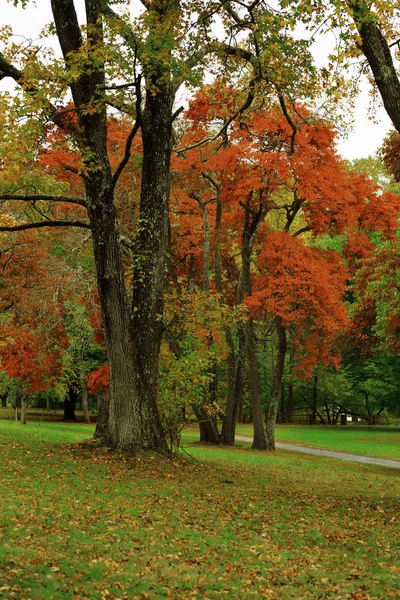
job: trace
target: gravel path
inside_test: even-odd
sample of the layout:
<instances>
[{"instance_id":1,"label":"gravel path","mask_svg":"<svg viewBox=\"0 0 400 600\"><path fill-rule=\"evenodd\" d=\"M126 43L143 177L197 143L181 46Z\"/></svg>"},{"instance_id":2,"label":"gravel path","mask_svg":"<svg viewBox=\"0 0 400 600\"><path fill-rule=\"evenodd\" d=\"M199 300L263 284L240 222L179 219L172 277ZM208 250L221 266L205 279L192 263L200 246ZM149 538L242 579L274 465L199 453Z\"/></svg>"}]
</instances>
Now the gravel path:
<instances>
[{"instance_id":1,"label":"gravel path","mask_svg":"<svg viewBox=\"0 0 400 600\"><path fill-rule=\"evenodd\" d=\"M276 447L282 449L321 456L325 456L335 458L342 460L358 462L368 464L383 466L396 469L400 469L400 461L391 460L357 455L346 453L325 450L307 447L291 444L276 442ZM234 438L239 441L252 442L252 438L238 435Z\"/></svg>"}]
</instances>

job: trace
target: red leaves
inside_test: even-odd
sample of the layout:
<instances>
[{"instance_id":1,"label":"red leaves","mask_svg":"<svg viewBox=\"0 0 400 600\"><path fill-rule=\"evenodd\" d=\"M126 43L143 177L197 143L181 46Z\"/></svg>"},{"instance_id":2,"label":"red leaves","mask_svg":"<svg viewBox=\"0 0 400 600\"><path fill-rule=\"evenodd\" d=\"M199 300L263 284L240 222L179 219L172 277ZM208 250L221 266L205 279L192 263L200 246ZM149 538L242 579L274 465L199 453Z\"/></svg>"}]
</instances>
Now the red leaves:
<instances>
[{"instance_id":1,"label":"red leaves","mask_svg":"<svg viewBox=\"0 0 400 600\"><path fill-rule=\"evenodd\" d=\"M110 382L110 372L108 363L105 363L100 367L96 370L90 373L88 380L88 390L90 394L98 394L100 391L107 392L109 388Z\"/></svg>"},{"instance_id":2,"label":"red leaves","mask_svg":"<svg viewBox=\"0 0 400 600\"><path fill-rule=\"evenodd\" d=\"M19 237L17 243L8 237L9 249L0 256L0 268L3 274L0 292L0 305L3 311L0 345L0 355L2 367L12 377L18 378L24 386L26 394L48 389L61 373L61 357L67 341L61 317L62 313L61 304L63 293L62 273L53 272L51 260L43 249L38 246L42 241L36 232L27 232L23 237Z\"/></svg>"},{"instance_id":3,"label":"red leaves","mask_svg":"<svg viewBox=\"0 0 400 600\"><path fill-rule=\"evenodd\" d=\"M260 273L254 279L252 296L246 299L246 305L254 315L279 316L286 327L295 327L296 331L295 337L297 346L302 345L301 360L301 370L308 372L318 361L337 363L337 356L332 351L332 341L347 322L347 316L343 302L347 272L337 253L306 246L303 241L285 232L279 233L270 231L266 233L262 250L258 257Z\"/></svg>"}]
</instances>

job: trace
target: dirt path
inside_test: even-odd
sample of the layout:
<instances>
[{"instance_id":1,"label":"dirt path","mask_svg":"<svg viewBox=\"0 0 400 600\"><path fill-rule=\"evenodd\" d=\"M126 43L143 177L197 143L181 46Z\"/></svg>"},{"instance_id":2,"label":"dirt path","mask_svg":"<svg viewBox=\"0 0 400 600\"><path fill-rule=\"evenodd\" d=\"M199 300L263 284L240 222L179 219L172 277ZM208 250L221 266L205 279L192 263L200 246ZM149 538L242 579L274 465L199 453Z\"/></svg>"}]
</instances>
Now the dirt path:
<instances>
[{"instance_id":1,"label":"dirt path","mask_svg":"<svg viewBox=\"0 0 400 600\"><path fill-rule=\"evenodd\" d=\"M281 449L310 454L335 458L342 460L358 462L368 464L383 466L396 469L400 469L400 461L363 456L314 448L307 447L291 444L276 442L276 447ZM239 441L252 442L252 438L238 435L234 438Z\"/></svg>"}]
</instances>

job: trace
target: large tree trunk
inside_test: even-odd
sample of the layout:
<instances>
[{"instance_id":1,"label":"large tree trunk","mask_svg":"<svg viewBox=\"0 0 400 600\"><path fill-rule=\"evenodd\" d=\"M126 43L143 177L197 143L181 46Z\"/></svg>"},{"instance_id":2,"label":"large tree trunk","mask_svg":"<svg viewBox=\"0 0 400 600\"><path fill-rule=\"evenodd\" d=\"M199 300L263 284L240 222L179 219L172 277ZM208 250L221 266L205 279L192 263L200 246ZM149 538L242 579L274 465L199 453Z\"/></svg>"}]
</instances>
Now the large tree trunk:
<instances>
[{"instance_id":1,"label":"large tree trunk","mask_svg":"<svg viewBox=\"0 0 400 600\"><path fill-rule=\"evenodd\" d=\"M165 265L169 216L170 174L170 164L172 137L172 110L174 98L173 85L168 81L160 83L161 75L156 74L157 92L148 89L146 96L146 104L142 119L143 165L139 225L139 230L135 245L135 256L132 333L135 345L135 362L137 370L137 380L142 409L144 435L152 447L166 450L166 443L156 405L159 355L163 328L162 316L163 312L163 295L165 284Z\"/></svg>"},{"instance_id":2,"label":"large tree trunk","mask_svg":"<svg viewBox=\"0 0 400 600\"><path fill-rule=\"evenodd\" d=\"M170 180L169 161L172 132L172 116L173 93L165 68L161 74L151 66L152 73L147 85L146 103L142 121L143 167L140 218L140 229L136 251L134 303L135 316L133 324L126 294L114 197L115 180L112 175L107 152L107 124L104 98L105 88L105 69L100 58L99 47L103 42L101 2L87 0L85 4L88 28L86 41L88 56L95 52L97 64L91 63L70 84L79 126L76 137L84 159L84 179L88 214L91 226L99 294L105 329L110 371L110 395L109 416L105 438L107 443L117 450L130 451L145 448L167 451L167 446L156 405L156 389L161 327L160 315L162 307L161 297L164 277L165 241ZM65 62L69 67L74 53L82 51L83 39L72 0L51 0L53 15ZM169 8L158 4L155 10L161 16ZM96 110L88 111L87 106L94 106ZM138 120L142 108L138 105Z\"/></svg>"},{"instance_id":3,"label":"large tree trunk","mask_svg":"<svg viewBox=\"0 0 400 600\"><path fill-rule=\"evenodd\" d=\"M278 352L274 372L274 377L272 394L266 420L266 426L267 448L272 451L275 450L275 428L277 415L279 407L279 403L281 398L281 389L283 382L284 369L287 346L286 330L282 323L280 317L275 317L275 329L278 339Z\"/></svg>"},{"instance_id":4,"label":"large tree trunk","mask_svg":"<svg viewBox=\"0 0 400 600\"><path fill-rule=\"evenodd\" d=\"M91 223L99 296L102 309L110 370L110 394L109 417L105 439L106 443L119 450L133 452L140 448L152 447L152 442L142 429L145 419L140 401L136 374L134 349L131 332L131 322L123 272L119 238L112 190L109 188L110 179L104 169L96 179L93 173L86 185L88 198L93 199L89 204L88 213Z\"/></svg>"},{"instance_id":5,"label":"large tree trunk","mask_svg":"<svg viewBox=\"0 0 400 600\"><path fill-rule=\"evenodd\" d=\"M93 437L96 439L105 439L107 435L107 431L109 415L109 393L102 394L102 399L100 404L98 408L98 413L95 432Z\"/></svg>"}]
</instances>

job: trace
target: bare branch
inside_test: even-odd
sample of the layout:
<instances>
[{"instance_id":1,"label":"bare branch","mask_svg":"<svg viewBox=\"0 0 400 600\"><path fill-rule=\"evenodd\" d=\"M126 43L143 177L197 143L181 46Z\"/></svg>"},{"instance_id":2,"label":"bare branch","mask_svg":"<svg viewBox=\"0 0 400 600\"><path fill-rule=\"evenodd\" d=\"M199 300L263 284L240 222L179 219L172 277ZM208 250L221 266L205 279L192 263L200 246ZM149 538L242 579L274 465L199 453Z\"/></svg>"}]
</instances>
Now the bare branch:
<instances>
[{"instance_id":1,"label":"bare branch","mask_svg":"<svg viewBox=\"0 0 400 600\"><path fill-rule=\"evenodd\" d=\"M309 226L305 226L294 233L293 232L292 237L296 237L306 232L311 231L311 227Z\"/></svg>"},{"instance_id":2,"label":"bare branch","mask_svg":"<svg viewBox=\"0 0 400 600\"><path fill-rule=\"evenodd\" d=\"M211 183L218 192L220 190L220 186L208 173L204 172L200 175L202 175L202 177Z\"/></svg>"},{"instance_id":3,"label":"bare branch","mask_svg":"<svg viewBox=\"0 0 400 600\"><path fill-rule=\"evenodd\" d=\"M13 232L46 227L78 227L82 228L91 229L90 224L86 222L75 220L62 220L58 221L54 220L55 221L45 221L29 223L24 223L19 225L13 226L0 226L0 232Z\"/></svg>"},{"instance_id":4,"label":"bare branch","mask_svg":"<svg viewBox=\"0 0 400 600\"><path fill-rule=\"evenodd\" d=\"M184 109L183 105L182 107L181 105L173 114L171 118L171 122L174 122L175 120Z\"/></svg>"},{"instance_id":5,"label":"bare branch","mask_svg":"<svg viewBox=\"0 0 400 600\"><path fill-rule=\"evenodd\" d=\"M297 126L292 119L287 109L285 101L283 96L279 91L278 96L280 105L282 109L282 111L285 117L293 132L291 138L291 153L293 154L295 146L295 138L297 131Z\"/></svg>"},{"instance_id":6,"label":"bare branch","mask_svg":"<svg viewBox=\"0 0 400 600\"><path fill-rule=\"evenodd\" d=\"M122 89L126 89L131 87L135 87L137 86L137 82L130 82L132 83L127 83L118 85L108 86L104 86L100 89L107 91L117 90Z\"/></svg>"},{"instance_id":7,"label":"bare branch","mask_svg":"<svg viewBox=\"0 0 400 600\"><path fill-rule=\"evenodd\" d=\"M128 162L131 155L131 149L133 140L141 125L141 87L140 89L141 81L141 76L139 75L136 81L136 120L132 129L127 138L125 148L124 156L118 166L112 178L112 184L114 188L123 170Z\"/></svg>"}]
</instances>

